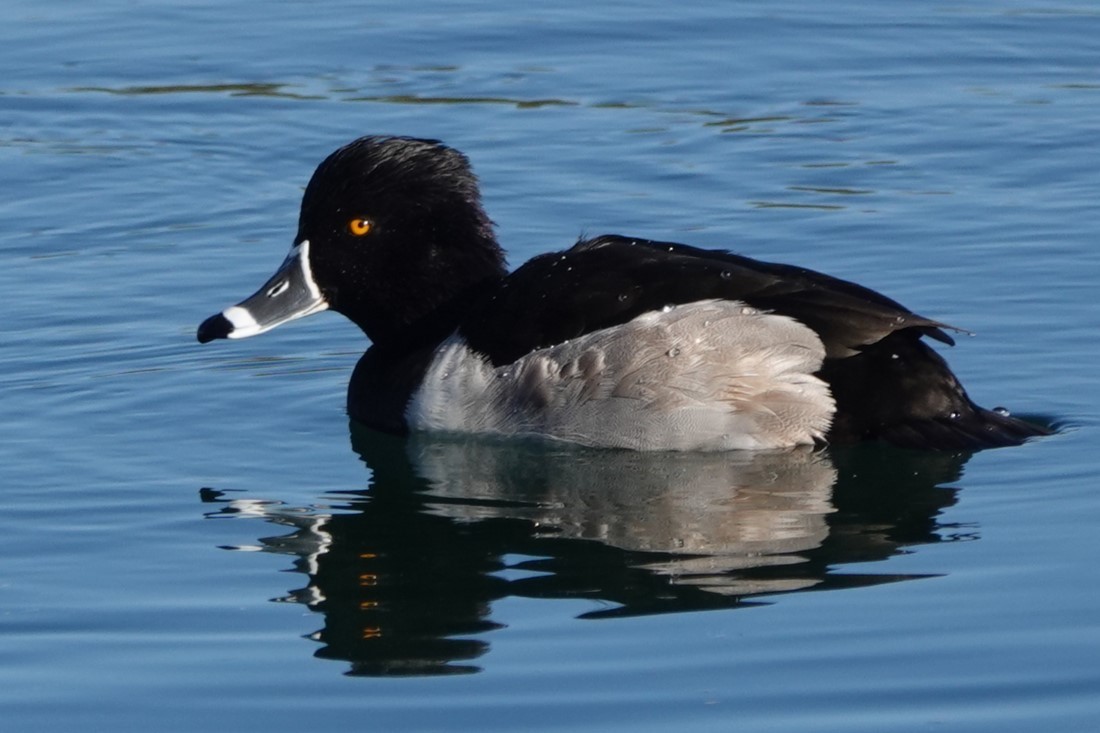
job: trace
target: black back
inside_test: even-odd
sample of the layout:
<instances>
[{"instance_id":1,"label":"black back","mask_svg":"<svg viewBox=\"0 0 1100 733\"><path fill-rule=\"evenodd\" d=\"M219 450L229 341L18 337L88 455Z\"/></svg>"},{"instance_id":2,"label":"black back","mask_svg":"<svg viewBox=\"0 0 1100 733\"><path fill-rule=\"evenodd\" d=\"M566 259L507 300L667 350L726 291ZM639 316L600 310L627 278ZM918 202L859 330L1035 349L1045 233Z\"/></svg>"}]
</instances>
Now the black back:
<instances>
[{"instance_id":1,"label":"black back","mask_svg":"<svg viewBox=\"0 0 1100 733\"><path fill-rule=\"evenodd\" d=\"M847 357L897 331L911 329L949 344L954 341L941 330L949 327L911 312L898 303L867 288L803 268L763 262L719 250L705 250L681 244L641 240L609 235L579 242L570 250L538 256L520 267L462 321L461 331L473 348L489 356L496 365L508 363L537 348L543 348L592 331L622 324L645 312L706 299L739 300L757 308L789 316L813 329L821 337L830 358Z\"/></svg>"}]
</instances>

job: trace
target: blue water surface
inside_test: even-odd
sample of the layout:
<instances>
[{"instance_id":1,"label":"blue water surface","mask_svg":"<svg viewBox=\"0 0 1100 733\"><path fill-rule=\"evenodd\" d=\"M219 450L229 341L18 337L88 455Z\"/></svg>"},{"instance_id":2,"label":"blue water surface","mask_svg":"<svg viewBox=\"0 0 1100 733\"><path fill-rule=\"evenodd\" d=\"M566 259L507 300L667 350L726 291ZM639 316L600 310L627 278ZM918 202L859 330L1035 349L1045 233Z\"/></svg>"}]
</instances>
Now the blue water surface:
<instances>
[{"instance_id":1,"label":"blue water surface","mask_svg":"<svg viewBox=\"0 0 1100 733\"><path fill-rule=\"evenodd\" d=\"M264 731L340 728L385 731L1091 731L1100 728L1100 503L1097 474L1100 181L1100 9L1087 2L633 2L526 5L490 2L310 3L11 0L0 7L0 288L5 300L0 353L0 714L5 730ZM301 191L316 163L335 147L368 132L439 137L470 155L512 266L587 234L613 231L716 247L819 269L876 288L921 313L976 333L945 353L977 402L1055 421L1060 434L1021 447L964 455L905 452L877 446L764 456L650 456L534 446L390 439L349 424L343 405L347 376L367 342L351 324L326 313L247 341L198 346L193 333L200 320L251 293L274 270L292 241Z\"/></svg>"}]
</instances>

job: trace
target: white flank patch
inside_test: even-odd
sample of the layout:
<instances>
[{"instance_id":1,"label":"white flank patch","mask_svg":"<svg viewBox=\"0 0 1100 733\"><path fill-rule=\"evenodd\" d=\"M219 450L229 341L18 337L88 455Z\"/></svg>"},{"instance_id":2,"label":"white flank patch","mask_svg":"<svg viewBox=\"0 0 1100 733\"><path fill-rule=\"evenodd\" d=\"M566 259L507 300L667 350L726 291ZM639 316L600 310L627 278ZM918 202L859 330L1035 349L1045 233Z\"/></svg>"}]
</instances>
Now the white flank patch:
<instances>
[{"instance_id":1,"label":"white flank patch","mask_svg":"<svg viewBox=\"0 0 1100 733\"><path fill-rule=\"evenodd\" d=\"M814 332L790 318L763 312L731 301L702 301L670 309L646 313L623 325L594 332L563 344L533 352L511 364L495 369L456 335L441 344L419 390L414 395L405 413L410 429L503 435L534 435L592 446L655 450L772 449L812 443L825 435L836 407L826 384L814 375L824 359L824 347Z\"/></svg>"},{"instance_id":2,"label":"white flank patch","mask_svg":"<svg viewBox=\"0 0 1100 733\"><path fill-rule=\"evenodd\" d=\"M485 422L488 403L492 398L488 394L488 387L494 379L494 369L485 358L473 352L467 347L464 339L455 333L439 346L418 390L414 393L406 410L406 419L411 430L436 431L469 433L496 432L494 421Z\"/></svg>"}]
</instances>

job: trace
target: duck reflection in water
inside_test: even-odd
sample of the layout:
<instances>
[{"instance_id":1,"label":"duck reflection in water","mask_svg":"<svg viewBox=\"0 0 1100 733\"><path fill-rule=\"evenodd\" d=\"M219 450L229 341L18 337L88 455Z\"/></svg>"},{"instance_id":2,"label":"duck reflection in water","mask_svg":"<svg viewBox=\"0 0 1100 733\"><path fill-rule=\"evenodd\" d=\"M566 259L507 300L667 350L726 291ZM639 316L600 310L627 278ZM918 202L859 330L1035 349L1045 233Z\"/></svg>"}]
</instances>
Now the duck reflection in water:
<instances>
[{"instance_id":1,"label":"duck reflection in water","mask_svg":"<svg viewBox=\"0 0 1100 733\"><path fill-rule=\"evenodd\" d=\"M592 600L585 619L735 607L763 603L757 597L788 592L865 586L926 576L842 572L844 564L884 560L912 545L967 538L967 530L938 524L937 515L955 501L955 490L942 485L957 480L969 453L920 452L872 444L828 451L799 448L774 452L658 453L598 450L551 444L392 437L351 425L352 444L372 472L368 490L336 493L324 510L292 509L211 489L202 490L204 500L222 505L209 516L257 515L274 524L292 528L289 533L260 539L259 550L296 556L295 569L309 577L307 585L278 600L301 603L324 616L324 627L310 637L323 645L316 656L350 662L350 675L413 675L469 673L480 669L473 661L488 650L494 628L492 603L508 597Z\"/></svg>"}]
</instances>

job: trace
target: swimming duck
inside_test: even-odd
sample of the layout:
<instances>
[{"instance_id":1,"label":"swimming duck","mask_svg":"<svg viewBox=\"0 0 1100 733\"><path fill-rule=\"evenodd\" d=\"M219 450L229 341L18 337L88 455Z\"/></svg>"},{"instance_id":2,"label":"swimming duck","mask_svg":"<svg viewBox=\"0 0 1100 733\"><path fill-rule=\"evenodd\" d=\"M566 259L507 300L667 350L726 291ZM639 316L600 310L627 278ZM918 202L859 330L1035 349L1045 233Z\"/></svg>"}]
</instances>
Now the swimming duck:
<instances>
[{"instance_id":1,"label":"swimming duck","mask_svg":"<svg viewBox=\"0 0 1100 733\"><path fill-rule=\"evenodd\" d=\"M803 444L883 440L910 448L969 449L1016 444L1049 430L975 404L927 339L953 345L950 326L917 314L869 288L803 268L754 260L725 251L612 235L584 238L567 250L539 255L509 274L467 157L436 140L368 135L337 150L321 163L305 189L294 246L276 273L253 296L207 319L198 329L198 341L252 337L291 320L331 308L357 323L372 343L355 367L348 390L347 413L360 423L389 432L431 431L543 437L586 445L651 450L773 449Z\"/></svg>"}]
</instances>

